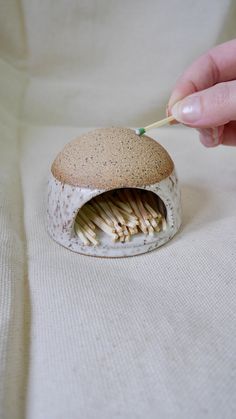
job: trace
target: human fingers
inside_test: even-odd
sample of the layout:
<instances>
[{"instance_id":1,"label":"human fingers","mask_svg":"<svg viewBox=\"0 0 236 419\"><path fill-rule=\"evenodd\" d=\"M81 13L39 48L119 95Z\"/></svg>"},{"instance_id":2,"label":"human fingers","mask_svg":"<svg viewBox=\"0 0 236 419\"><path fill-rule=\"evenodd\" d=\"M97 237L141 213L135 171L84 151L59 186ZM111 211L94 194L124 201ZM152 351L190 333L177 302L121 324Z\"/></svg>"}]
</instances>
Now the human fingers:
<instances>
[{"instance_id":1,"label":"human fingers","mask_svg":"<svg viewBox=\"0 0 236 419\"><path fill-rule=\"evenodd\" d=\"M199 132L199 137L202 144L206 147L215 147L223 143L223 136L224 126L219 126L221 127L205 128L201 128L196 130Z\"/></svg>"},{"instance_id":2,"label":"human fingers","mask_svg":"<svg viewBox=\"0 0 236 419\"><path fill-rule=\"evenodd\" d=\"M221 144L225 145L236 146L236 122L234 121L223 126L211 128L205 128L197 129L199 133L200 137L200 140L203 145L207 147L215 147Z\"/></svg>"},{"instance_id":3,"label":"human fingers","mask_svg":"<svg viewBox=\"0 0 236 419\"><path fill-rule=\"evenodd\" d=\"M236 39L235 39L219 45L213 48L201 56L189 66L178 80L172 92L168 105L168 109L171 110L172 106L178 101L189 95L212 86L219 83L236 79Z\"/></svg>"},{"instance_id":4,"label":"human fingers","mask_svg":"<svg viewBox=\"0 0 236 419\"><path fill-rule=\"evenodd\" d=\"M228 122L236 120L236 81L231 81L229 82L216 84L215 86L209 88L193 94L186 97L182 100L178 102L172 107L171 112L175 119L189 126L197 128L207 128L216 127L227 124Z\"/></svg>"}]
</instances>

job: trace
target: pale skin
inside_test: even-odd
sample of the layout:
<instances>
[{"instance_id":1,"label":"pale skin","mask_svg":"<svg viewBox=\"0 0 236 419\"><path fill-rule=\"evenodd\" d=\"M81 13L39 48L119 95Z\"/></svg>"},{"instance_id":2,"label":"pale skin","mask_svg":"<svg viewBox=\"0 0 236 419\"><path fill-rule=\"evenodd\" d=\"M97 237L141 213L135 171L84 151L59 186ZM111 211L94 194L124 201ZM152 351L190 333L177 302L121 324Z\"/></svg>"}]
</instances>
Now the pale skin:
<instances>
[{"instance_id":1,"label":"pale skin","mask_svg":"<svg viewBox=\"0 0 236 419\"><path fill-rule=\"evenodd\" d=\"M227 42L219 45L213 48L201 56L189 66L178 80L172 92L168 105L168 115L172 114L178 121L195 128L200 132L200 141L207 147L214 147L221 144L226 145L236 146L236 39Z\"/></svg>"}]
</instances>

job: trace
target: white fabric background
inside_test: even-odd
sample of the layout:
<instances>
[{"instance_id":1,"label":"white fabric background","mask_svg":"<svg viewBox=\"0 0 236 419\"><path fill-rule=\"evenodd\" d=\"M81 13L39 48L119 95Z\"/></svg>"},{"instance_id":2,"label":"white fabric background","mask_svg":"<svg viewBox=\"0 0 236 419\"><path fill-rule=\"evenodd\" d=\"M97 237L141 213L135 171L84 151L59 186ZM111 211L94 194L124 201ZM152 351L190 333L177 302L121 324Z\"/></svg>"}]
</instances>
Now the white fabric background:
<instances>
[{"instance_id":1,"label":"white fabric background","mask_svg":"<svg viewBox=\"0 0 236 419\"><path fill-rule=\"evenodd\" d=\"M14 0L7 2L1 0L0 27L0 259L0 418L6 419L149 418L179 419L198 418L230 419L236 416L235 328L236 306L236 218L236 149L223 147L208 151L199 144L195 131L178 127L163 129L153 134L169 151L175 162L182 187L183 225L179 234L172 241L155 252L137 257L118 260L95 259L71 253L53 242L47 235L45 220L45 197L47 178L53 158L65 143L82 132L96 126L109 125L139 126L163 116L168 96L176 78L192 59L216 43L235 37L236 4L229 1L155 1L61 1Z\"/></svg>"}]
</instances>

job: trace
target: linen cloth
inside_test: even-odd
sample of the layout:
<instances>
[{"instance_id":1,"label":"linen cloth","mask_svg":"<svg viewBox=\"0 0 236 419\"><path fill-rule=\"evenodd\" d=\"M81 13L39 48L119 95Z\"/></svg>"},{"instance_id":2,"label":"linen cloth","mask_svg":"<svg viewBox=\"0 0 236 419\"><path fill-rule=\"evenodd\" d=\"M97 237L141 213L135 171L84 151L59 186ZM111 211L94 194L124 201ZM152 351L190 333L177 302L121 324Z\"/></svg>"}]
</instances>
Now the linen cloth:
<instances>
[{"instance_id":1,"label":"linen cloth","mask_svg":"<svg viewBox=\"0 0 236 419\"><path fill-rule=\"evenodd\" d=\"M123 2L93 1L47 2L13 0L1 3L0 70L0 174L0 418L7 419L148 418L203 418L230 419L236 416L236 390L235 363L236 341L235 327L236 307L236 220L235 216L236 196L236 149L223 147L208 151L200 145L195 131L184 127L161 129L152 133L169 152L175 162L182 190L183 222L180 232L171 242L151 253L131 258L107 260L87 257L70 252L52 241L46 231L45 193L51 162L64 144L81 133L102 125L139 126L163 116L166 101L175 79L189 62L213 44L234 37L235 2L223 1L175 2L133 1Z\"/></svg>"}]
</instances>

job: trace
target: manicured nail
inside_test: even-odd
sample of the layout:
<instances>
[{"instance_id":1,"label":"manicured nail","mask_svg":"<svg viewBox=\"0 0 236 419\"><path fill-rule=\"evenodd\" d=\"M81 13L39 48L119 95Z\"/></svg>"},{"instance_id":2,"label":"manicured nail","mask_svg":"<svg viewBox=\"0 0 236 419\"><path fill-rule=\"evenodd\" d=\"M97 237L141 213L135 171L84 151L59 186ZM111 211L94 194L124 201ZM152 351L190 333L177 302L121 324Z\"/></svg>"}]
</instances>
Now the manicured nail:
<instances>
[{"instance_id":1,"label":"manicured nail","mask_svg":"<svg viewBox=\"0 0 236 419\"><path fill-rule=\"evenodd\" d=\"M193 96L182 100L178 102L172 107L171 111L176 120L180 122L188 124L189 123L194 123L198 121L201 117L202 113L201 106L201 102L199 96Z\"/></svg>"}]
</instances>

